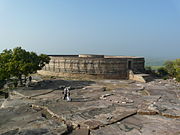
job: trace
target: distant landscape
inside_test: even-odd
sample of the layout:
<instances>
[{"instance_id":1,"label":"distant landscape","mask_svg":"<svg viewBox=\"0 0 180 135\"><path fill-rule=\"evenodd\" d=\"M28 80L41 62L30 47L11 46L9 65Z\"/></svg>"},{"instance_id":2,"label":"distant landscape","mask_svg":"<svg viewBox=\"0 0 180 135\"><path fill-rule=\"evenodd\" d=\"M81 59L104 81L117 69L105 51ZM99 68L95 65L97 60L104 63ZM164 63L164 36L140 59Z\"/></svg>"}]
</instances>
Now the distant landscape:
<instances>
[{"instance_id":1,"label":"distant landscape","mask_svg":"<svg viewBox=\"0 0 180 135\"><path fill-rule=\"evenodd\" d=\"M176 135L180 134L180 37L180 0L0 0L0 112L0 135Z\"/></svg>"},{"instance_id":2,"label":"distant landscape","mask_svg":"<svg viewBox=\"0 0 180 135\"><path fill-rule=\"evenodd\" d=\"M164 62L169 60L173 60L174 59L162 58L145 58L145 66L163 66Z\"/></svg>"}]
</instances>

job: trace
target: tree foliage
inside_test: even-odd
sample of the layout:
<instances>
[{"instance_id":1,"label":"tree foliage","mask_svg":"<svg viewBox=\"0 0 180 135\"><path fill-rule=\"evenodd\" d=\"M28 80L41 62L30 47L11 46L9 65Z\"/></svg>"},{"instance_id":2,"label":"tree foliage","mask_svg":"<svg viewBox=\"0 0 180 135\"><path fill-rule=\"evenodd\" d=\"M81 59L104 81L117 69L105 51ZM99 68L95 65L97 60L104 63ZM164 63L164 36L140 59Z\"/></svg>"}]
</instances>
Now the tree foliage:
<instances>
[{"instance_id":1,"label":"tree foliage","mask_svg":"<svg viewBox=\"0 0 180 135\"><path fill-rule=\"evenodd\" d=\"M175 62L173 61L166 61L164 64L165 68L170 76L173 76L171 77L175 76L175 70L174 66Z\"/></svg>"},{"instance_id":2,"label":"tree foliage","mask_svg":"<svg viewBox=\"0 0 180 135\"><path fill-rule=\"evenodd\" d=\"M157 76L158 77L163 77L165 79L170 78L174 78L178 81L180 82L180 59L175 59L177 60L167 61L164 63L164 66L160 67L157 69L156 70L152 70L152 68L148 66L149 67L145 67L146 71L146 73Z\"/></svg>"},{"instance_id":3,"label":"tree foliage","mask_svg":"<svg viewBox=\"0 0 180 135\"><path fill-rule=\"evenodd\" d=\"M175 72L176 80L180 82L180 59L176 59L174 65Z\"/></svg>"},{"instance_id":4,"label":"tree foliage","mask_svg":"<svg viewBox=\"0 0 180 135\"><path fill-rule=\"evenodd\" d=\"M173 61L166 61L164 64L164 70L167 71L168 75L171 77L175 77L177 81L180 81L180 59L177 59Z\"/></svg>"},{"instance_id":5,"label":"tree foliage","mask_svg":"<svg viewBox=\"0 0 180 135\"><path fill-rule=\"evenodd\" d=\"M165 67L161 67L157 69L158 76L163 77L168 75L168 72L166 68Z\"/></svg>"},{"instance_id":6,"label":"tree foliage","mask_svg":"<svg viewBox=\"0 0 180 135\"><path fill-rule=\"evenodd\" d=\"M48 56L44 54L37 55L37 54L33 52L29 52L24 49L23 49L20 47L15 47L17 48L7 50L7 49L0 53L0 81L4 82L4 81L14 77L14 78L18 79L21 83L22 85L22 76L28 77L27 76L30 74L35 73L38 71L36 70L41 70L44 66L45 64L49 63L50 59L49 56Z\"/></svg>"}]
</instances>

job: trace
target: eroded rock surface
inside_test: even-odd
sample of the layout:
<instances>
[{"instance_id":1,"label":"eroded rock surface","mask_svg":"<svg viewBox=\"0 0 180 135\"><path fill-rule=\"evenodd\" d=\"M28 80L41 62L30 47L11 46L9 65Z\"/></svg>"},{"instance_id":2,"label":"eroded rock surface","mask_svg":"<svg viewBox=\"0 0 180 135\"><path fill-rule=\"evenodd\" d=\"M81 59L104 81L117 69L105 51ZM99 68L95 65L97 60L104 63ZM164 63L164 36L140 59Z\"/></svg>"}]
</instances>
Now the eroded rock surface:
<instances>
[{"instance_id":1,"label":"eroded rock surface","mask_svg":"<svg viewBox=\"0 0 180 135\"><path fill-rule=\"evenodd\" d=\"M46 80L34 83L30 88L20 88L14 91L10 92L10 98L5 100L1 99L0 118L0 134L9 135L27 135L35 134L56 135L54 134L71 135L155 135L159 134L176 135L180 134L180 84L170 80L157 80L147 83L141 83L128 80L105 80L83 81L68 81L56 79L49 80ZM71 86L71 95L72 101L68 102L62 99L63 97L62 91L64 86Z\"/></svg>"}]
</instances>

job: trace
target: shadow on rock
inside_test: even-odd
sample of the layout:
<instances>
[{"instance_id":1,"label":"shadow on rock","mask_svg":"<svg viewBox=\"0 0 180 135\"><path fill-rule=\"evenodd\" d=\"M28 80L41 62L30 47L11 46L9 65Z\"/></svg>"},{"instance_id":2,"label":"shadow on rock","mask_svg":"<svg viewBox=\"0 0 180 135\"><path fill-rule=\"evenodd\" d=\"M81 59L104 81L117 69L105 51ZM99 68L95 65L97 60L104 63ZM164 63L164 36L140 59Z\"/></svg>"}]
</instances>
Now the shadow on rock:
<instances>
[{"instance_id":1,"label":"shadow on rock","mask_svg":"<svg viewBox=\"0 0 180 135\"><path fill-rule=\"evenodd\" d=\"M71 102L85 102L94 101L94 99L86 98L72 98Z\"/></svg>"},{"instance_id":2,"label":"shadow on rock","mask_svg":"<svg viewBox=\"0 0 180 135\"><path fill-rule=\"evenodd\" d=\"M67 80L69 81L65 80L59 80L55 79L57 80L45 80L33 83L26 88L26 90L34 90L49 89L62 90L66 87L71 87L71 90L76 89L80 89L86 86L90 86L88 85L95 83L94 81L86 81L70 80L71 81Z\"/></svg>"}]
</instances>

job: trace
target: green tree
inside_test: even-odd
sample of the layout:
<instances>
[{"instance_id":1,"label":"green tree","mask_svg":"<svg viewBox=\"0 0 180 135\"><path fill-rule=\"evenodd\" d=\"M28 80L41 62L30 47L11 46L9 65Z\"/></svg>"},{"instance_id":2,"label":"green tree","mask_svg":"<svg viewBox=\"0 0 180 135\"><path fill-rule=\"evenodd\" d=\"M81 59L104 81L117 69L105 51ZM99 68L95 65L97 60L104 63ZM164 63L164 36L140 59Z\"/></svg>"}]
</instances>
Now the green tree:
<instances>
[{"instance_id":1,"label":"green tree","mask_svg":"<svg viewBox=\"0 0 180 135\"><path fill-rule=\"evenodd\" d=\"M170 76L173 77L175 76L175 71L176 73L174 66L174 61L166 61L164 64L165 68Z\"/></svg>"},{"instance_id":2,"label":"green tree","mask_svg":"<svg viewBox=\"0 0 180 135\"><path fill-rule=\"evenodd\" d=\"M8 71L8 63L10 60L12 55L12 51L10 50L4 50L0 55L0 88L2 88L6 82L10 77L10 73Z\"/></svg>"},{"instance_id":3,"label":"green tree","mask_svg":"<svg viewBox=\"0 0 180 135\"><path fill-rule=\"evenodd\" d=\"M174 65L175 72L175 76L177 81L180 81L180 59L176 59Z\"/></svg>"},{"instance_id":4,"label":"green tree","mask_svg":"<svg viewBox=\"0 0 180 135\"><path fill-rule=\"evenodd\" d=\"M2 80L6 80L13 77L19 80L21 84L23 84L22 79L23 75L25 78L30 74L35 73L38 71L36 70L41 70L46 63L49 63L50 59L49 56L45 55L46 54L37 55L37 54L33 52L29 52L25 50L20 47L17 47L12 50L4 50L0 55L0 73L3 73L1 74L0 75L0 80L2 77Z\"/></svg>"},{"instance_id":5,"label":"green tree","mask_svg":"<svg viewBox=\"0 0 180 135\"><path fill-rule=\"evenodd\" d=\"M168 73L165 67L161 67L157 69L157 72L160 77L163 77L168 75Z\"/></svg>"},{"instance_id":6,"label":"green tree","mask_svg":"<svg viewBox=\"0 0 180 135\"><path fill-rule=\"evenodd\" d=\"M164 66L165 64L165 68L167 71L169 76L171 77L175 77L177 81L180 81L180 59L177 59L173 61L169 61L165 62Z\"/></svg>"}]
</instances>

